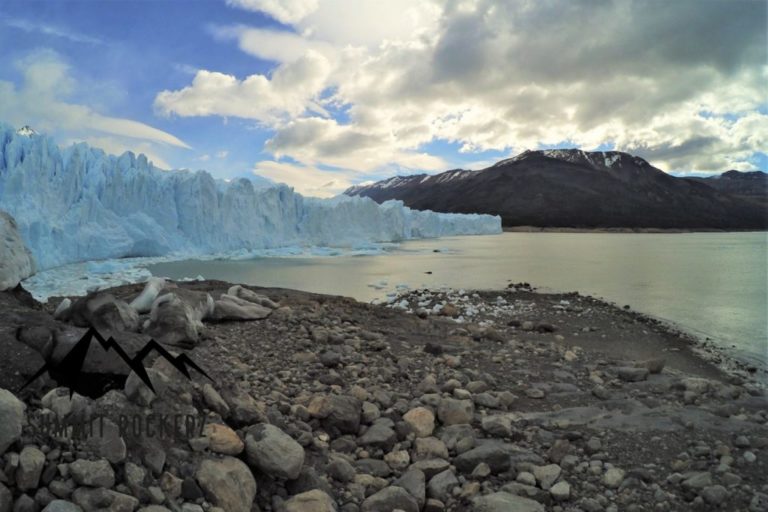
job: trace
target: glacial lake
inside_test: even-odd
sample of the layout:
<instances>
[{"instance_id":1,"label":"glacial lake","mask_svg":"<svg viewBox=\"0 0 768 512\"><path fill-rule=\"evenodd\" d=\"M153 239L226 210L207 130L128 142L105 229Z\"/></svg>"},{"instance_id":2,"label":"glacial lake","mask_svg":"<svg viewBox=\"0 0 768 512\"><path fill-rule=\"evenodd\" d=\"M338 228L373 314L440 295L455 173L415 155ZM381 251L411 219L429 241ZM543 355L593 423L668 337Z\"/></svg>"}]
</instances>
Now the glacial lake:
<instances>
[{"instance_id":1,"label":"glacial lake","mask_svg":"<svg viewBox=\"0 0 768 512\"><path fill-rule=\"evenodd\" d=\"M673 323L692 334L709 338L743 360L764 366L768 360L768 233L747 233L623 234L615 233L519 233L409 241L373 255L256 258L242 261L218 260L209 261L189 260L151 265L147 267L152 274L177 279L199 276L261 286L291 288L314 292L350 296L362 301L381 298L401 283L411 288L444 286L469 289L501 289L511 282L527 282L544 290L577 291L613 302Z\"/></svg>"}]
</instances>

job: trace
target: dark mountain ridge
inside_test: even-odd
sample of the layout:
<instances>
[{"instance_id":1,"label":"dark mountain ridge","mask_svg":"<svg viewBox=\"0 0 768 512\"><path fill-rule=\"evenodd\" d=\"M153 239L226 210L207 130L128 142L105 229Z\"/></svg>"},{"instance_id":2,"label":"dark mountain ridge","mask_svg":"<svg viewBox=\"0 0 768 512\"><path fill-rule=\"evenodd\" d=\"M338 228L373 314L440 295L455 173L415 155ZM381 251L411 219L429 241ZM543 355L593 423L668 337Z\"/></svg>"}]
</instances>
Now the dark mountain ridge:
<instances>
[{"instance_id":1,"label":"dark mountain ridge","mask_svg":"<svg viewBox=\"0 0 768 512\"><path fill-rule=\"evenodd\" d=\"M431 176L426 174L390 178L370 185L351 187L344 194L366 196L380 202L392 199L402 200L409 207L443 212L496 214L501 216L504 226L567 227L574 228L627 228L760 230L768 228L768 210L759 201L749 200L712 186L707 181L713 178L699 179L676 178L654 167L642 158L621 152L589 152L573 149L527 151L480 171L452 170ZM724 180L742 180L731 175Z\"/></svg>"},{"instance_id":2,"label":"dark mountain ridge","mask_svg":"<svg viewBox=\"0 0 768 512\"><path fill-rule=\"evenodd\" d=\"M761 171L742 172L734 170L730 170L719 175L708 177L686 177L686 179L703 183L717 190L740 198L749 201L756 201L768 208L768 173Z\"/></svg>"}]
</instances>

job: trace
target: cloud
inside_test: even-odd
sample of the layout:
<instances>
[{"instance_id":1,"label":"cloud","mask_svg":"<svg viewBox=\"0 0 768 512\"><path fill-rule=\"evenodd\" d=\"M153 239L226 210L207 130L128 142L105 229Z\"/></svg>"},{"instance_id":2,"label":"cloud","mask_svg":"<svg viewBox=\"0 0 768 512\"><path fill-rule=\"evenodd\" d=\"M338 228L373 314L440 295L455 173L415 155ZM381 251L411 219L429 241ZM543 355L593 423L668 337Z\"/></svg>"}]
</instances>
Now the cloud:
<instances>
[{"instance_id":1,"label":"cloud","mask_svg":"<svg viewBox=\"0 0 768 512\"><path fill-rule=\"evenodd\" d=\"M144 154L150 162L160 169L173 169L174 167L160 155L157 152L157 147L153 144L149 142L138 141L127 141L118 137L102 136L83 136L85 137L66 139L62 141L64 145L69 145L77 143L84 142L92 146L103 150L109 154L119 155L127 151L131 151Z\"/></svg>"},{"instance_id":2,"label":"cloud","mask_svg":"<svg viewBox=\"0 0 768 512\"><path fill-rule=\"evenodd\" d=\"M331 197L339 194L352 185L353 172L341 170L321 170L314 167L270 160L266 160L257 163L253 170L253 174L259 176L267 178L279 183L285 183L292 187L298 192L305 196L324 197Z\"/></svg>"},{"instance_id":3,"label":"cloud","mask_svg":"<svg viewBox=\"0 0 768 512\"><path fill-rule=\"evenodd\" d=\"M45 35L66 39L73 42L95 45L100 45L105 44L103 40L88 35L75 32L65 28L38 22L31 21L17 18L6 18L1 21L6 26L22 30L31 33L39 33Z\"/></svg>"},{"instance_id":4,"label":"cloud","mask_svg":"<svg viewBox=\"0 0 768 512\"><path fill-rule=\"evenodd\" d=\"M382 126L369 130L362 130L353 125L342 125L332 119L322 119L315 117L294 120L278 129L274 137L266 142L265 148L277 157L287 156L312 165L325 164L354 170L358 172L384 171L387 167L393 171L400 169L433 170L443 170L446 164L442 158L422 152L401 149L397 137Z\"/></svg>"},{"instance_id":5,"label":"cloud","mask_svg":"<svg viewBox=\"0 0 768 512\"><path fill-rule=\"evenodd\" d=\"M755 112L731 119L715 116L706 117L698 116L668 116L646 131L640 132L624 144L631 151L666 169L677 169L705 171L721 171L730 169L749 170L756 169L750 160L754 153L768 147L768 116ZM660 137L657 133L676 132L676 137Z\"/></svg>"},{"instance_id":6,"label":"cloud","mask_svg":"<svg viewBox=\"0 0 768 512\"><path fill-rule=\"evenodd\" d=\"M340 46L365 46L374 48L386 42L409 40L427 37L434 33L442 13L441 2L426 0L415 1L411 0L327 0L320 2L319 7L295 22L296 31L314 40L331 42Z\"/></svg>"},{"instance_id":7,"label":"cloud","mask_svg":"<svg viewBox=\"0 0 768 512\"><path fill-rule=\"evenodd\" d=\"M299 21L318 8L318 0L227 0L228 5L252 11L262 12L285 24L292 24Z\"/></svg>"},{"instance_id":8,"label":"cloud","mask_svg":"<svg viewBox=\"0 0 768 512\"><path fill-rule=\"evenodd\" d=\"M646 156L655 164L671 170L747 167L752 156L765 148L768 123L765 83L768 79L768 37L764 24L768 8L764 1L743 0L738 2L686 0L650 3L642 0L517 1L463 0L440 2L391 2L334 0L281 14L261 1L259 9L293 26L268 42L271 32L247 27L226 28L218 36L236 40L243 52L276 62L273 73L240 78L201 70L188 88L158 94L156 104L165 114L235 116L259 121L275 132L264 147L277 157L288 156L310 166L332 165L364 172L435 166L439 160L421 149L435 140L458 144L464 153L488 151L516 152L545 145L575 145L589 150L605 144ZM313 54L324 66L298 65Z\"/></svg>"},{"instance_id":9,"label":"cloud","mask_svg":"<svg viewBox=\"0 0 768 512\"><path fill-rule=\"evenodd\" d=\"M299 116L308 109L323 110L313 103L322 90L322 85L327 79L330 68L327 59L317 52L309 51L303 57L279 67L270 77L256 73L241 80L234 76L222 73L203 70L198 71L190 85L177 91L161 91L155 99L155 108L161 115L198 116L214 115L239 117L274 123L284 116Z\"/></svg>"},{"instance_id":10,"label":"cloud","mask_svg":"<svg viewBox=\"0 0 768 512\"><path fill-rule=\"evenodd\" d=\"M334 47L327 43L307 40L296 33L280 30L253 28L242 25L235 25L231 26L212 26L208 29L218 40L236 40L241 50L249 54L262 59L280 62L296 61L305 56L309 50L314 50L328 57L335 53Z\"/></svg>"},{"instance_id":11,"label":"cloud","mask_svg":"<svg viewBox=\"0 0 768 512\"><path fill-rule=\"evenodd\" d=\"M110 151L120 152L128 150L144 152L150 154L157 165L166 166L166 162L157 155L157 148L165 146L189 148L187 144L171 134L137 121L100 114L87 106L68 102L66 98L74 93L78 87L77 81L72 77L69 67L56 52L41 49L16 62L23 77L22 85L18 88L10 81L0 81L0 117L17 126L28 124L41 131L59 134L61 138L76 141L89 141Z\"/></svg>"}]
</instances>

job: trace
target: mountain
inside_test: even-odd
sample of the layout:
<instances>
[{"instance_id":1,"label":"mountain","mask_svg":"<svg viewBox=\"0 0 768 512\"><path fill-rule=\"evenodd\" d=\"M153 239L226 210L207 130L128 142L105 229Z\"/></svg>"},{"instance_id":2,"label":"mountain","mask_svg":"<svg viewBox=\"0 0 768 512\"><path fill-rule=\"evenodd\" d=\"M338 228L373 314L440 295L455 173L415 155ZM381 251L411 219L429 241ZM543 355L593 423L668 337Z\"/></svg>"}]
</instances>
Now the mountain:
<instances>
[{"instance_id":1,"label":"mountain","mask_svg":"<svg viewBox=\"0 0 768 512\"><path fill-rule=\"evenodd\" d=\"M17 134L20 135L24 136L29 137L33 135L38 135L38 132L33 129L30 126L26 125L16 131Z\"/></svg>"},{"instance_id":2,"label":"mountain","mask_svg":"<svg viewBox=\"0 0 768 512\"><path fill-rule=\"evenodd\" d=\"M599 228L726 229L766 229L768 225L768 210L754 202L746 201L696 180L676 178L654 167L642 158L621 152L586 152L574 149L553 150L526 151L515 157L503 160L481 171L451 170L435 175L398 176L369 185L352 187L344 193L348 195L369 197L379 202L398 198L411 208L460 213L480 213L500 215L504 226Z\"/></svg>"},{"instance_id":3,"label":"mountain","mask_svg":"<svg viewBox=\"0 0 768 512\"><path fill-rule=\"evenodd\" d=\"M0 124L0 207L14 218L25 245L30 249L39 270L81 261L140 256L184 255L189 256L296 246L347 247L370 243L449 235L498 233L501 229L499 217L476 215L467 216L413 210L396 201L379 204L367 198L342 196L330 199L305 198L286 185L257 185L244 178L228 182L215 179L205 171L165 171L155 168L144 155L130 153L114 156L82 143L61 150L51 138L33 133L18 133L9 126Z\"/></svg>"},{"instance_id":4,"label":"mountain","mask_svg":"<svg viewBox=\"0 0 768 512\"><path fill-rule=\"evenodd\" d=\"M738 197L744 200L759 202L768 208L768 173L761 171L741 172L734 170L730 170L717 176L705 177L686 177L685 179L705 184L719 191Z\"/></svg>"}]
</instances>

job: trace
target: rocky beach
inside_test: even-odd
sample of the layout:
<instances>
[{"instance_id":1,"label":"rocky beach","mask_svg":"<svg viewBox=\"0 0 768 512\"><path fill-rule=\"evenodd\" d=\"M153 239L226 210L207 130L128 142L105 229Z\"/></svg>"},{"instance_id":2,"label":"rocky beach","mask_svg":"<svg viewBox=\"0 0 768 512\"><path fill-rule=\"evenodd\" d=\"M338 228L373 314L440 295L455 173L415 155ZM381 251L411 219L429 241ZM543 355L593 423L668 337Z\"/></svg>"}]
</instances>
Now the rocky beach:
<instances>
[{"instance_id":1,"label":"rocky beach","mask_svg":"<svg viewBox=\"0 0 768 512\"><path fill-rule=\"evenodd\" d=\"M146 285L130 285L40 304L19 288L0 294L0 511L275 511L279 512L593 511L762 510L768 509L768 402L763 387L751 379L757 367L725 372L717 354L706 356L694 340L668 326L627 309L577 294L541 294L527 284L515 284L499 291L415 290L380 305L290 290L239 286L217 281L173 283L154 278ZM61 364L90 328L116 342L130 359L117 357L117 349L92 341L73 380ZM145 350L151 337L162 350ZM47 363L48 371L23 387ZM140 378L143 366L154 391Z\"/></svg>"}]
</instances>

